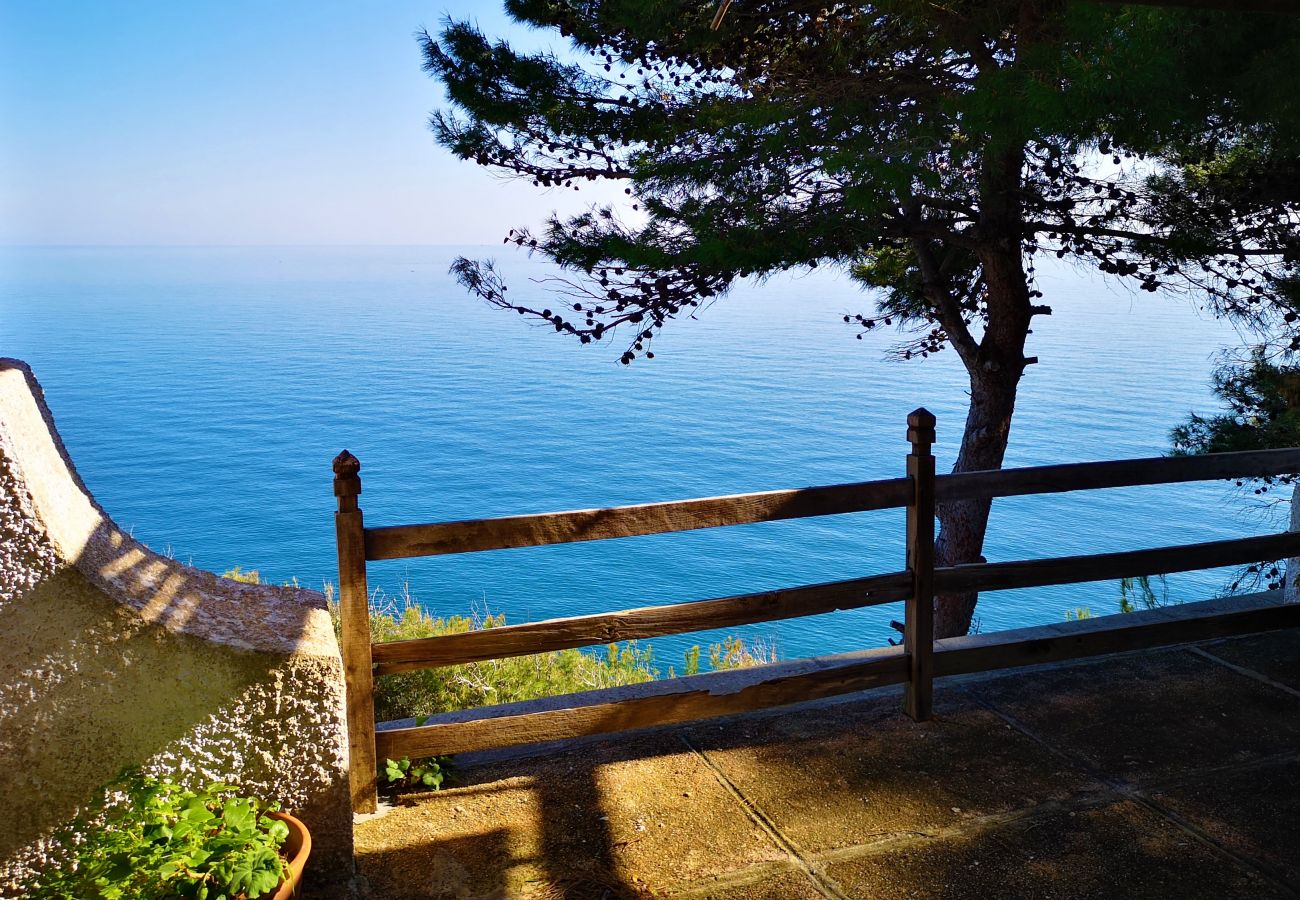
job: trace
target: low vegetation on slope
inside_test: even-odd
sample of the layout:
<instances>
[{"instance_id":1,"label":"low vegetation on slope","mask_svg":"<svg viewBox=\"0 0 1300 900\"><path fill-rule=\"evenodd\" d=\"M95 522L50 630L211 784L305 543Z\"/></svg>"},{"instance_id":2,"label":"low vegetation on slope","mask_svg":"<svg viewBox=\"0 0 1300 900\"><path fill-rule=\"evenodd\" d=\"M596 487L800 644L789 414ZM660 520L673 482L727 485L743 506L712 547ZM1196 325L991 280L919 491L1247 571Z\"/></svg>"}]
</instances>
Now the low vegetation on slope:
<instances>
[{"instance_id":1,"label":"low vegetation on slope","mask_svg":"<svg viewBox=\"0 0 1300 900\"><path fill-rule=\"evenodd\" d=\"M704 647L694 646L686 653L681 669L660 667L650 646L631 642L607 645L600 653L574 649L382 676L375 680L376 717L380 721L423 717L448 711L533 699L585 690L639 683L662 677L744 667L777 660L774 647L761 641L748 643L736 636ZM507 617L490 613L436 617L427 612L404 587L400 598L390 598L378 593L371 600L370 628L374 642L409 640L504 626ZM226 577L253 583L261 581L258 571L235 568L225 573ZM324 587L337 633L340 626L333 585Z\"/></svg>"}]
</instances>

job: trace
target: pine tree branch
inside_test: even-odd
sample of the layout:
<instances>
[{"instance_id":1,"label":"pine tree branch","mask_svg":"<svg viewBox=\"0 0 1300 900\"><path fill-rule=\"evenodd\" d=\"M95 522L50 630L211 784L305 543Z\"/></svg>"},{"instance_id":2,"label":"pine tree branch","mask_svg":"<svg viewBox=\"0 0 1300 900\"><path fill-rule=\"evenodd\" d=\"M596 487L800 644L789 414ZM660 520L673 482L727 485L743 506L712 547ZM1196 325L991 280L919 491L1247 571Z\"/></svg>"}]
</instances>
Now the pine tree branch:
<instances>
[{"instance_id":1,"label":"pine tree branch","mask_svg":"<svg viewBox=\"0 0 1300 900\"><path fill-rule=\"evenodd\" d=\"M917 237L910 240L922 277L922 290L929 301L939 322L962 361L968 366L974 365L980 348L966 325L961 309L952 292L950 284L941 271L927 240Z\"/></svg>"},{"instance_id":2,"label":"pine tree branch","mask_svg":"<svg viewBox=\"0 0 1300 900\"><path fill-rule=\"evenodd\" d=\"M1066 234L1085 237L1111 237L1129 241L1135 244L1164 245L1177 241L1177 236L1159 234L1155 232L1082 225L1070 225L1059 222L1027 221L1024 226L1029 232ZM1252 256L1257 257L1280 256L1300 249L1300 235L1288 235L1291 239L1290 243L1279 247L1211 246L1200 248L1203 254L1217 256Z\"/></svg>"}]
</instances>

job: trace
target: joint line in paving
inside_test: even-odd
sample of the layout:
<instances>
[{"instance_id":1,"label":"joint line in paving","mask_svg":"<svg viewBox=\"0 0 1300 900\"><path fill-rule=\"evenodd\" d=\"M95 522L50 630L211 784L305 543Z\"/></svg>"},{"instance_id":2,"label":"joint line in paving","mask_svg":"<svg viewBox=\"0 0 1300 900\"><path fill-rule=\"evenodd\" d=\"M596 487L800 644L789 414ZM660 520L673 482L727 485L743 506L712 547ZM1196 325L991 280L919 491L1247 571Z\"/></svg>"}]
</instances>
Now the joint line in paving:
<instances>
[{"instance_id":1,"label":"joint line in paving","mask_svg":"<svg viewBox=\"0 0 1300 900\"><path fill-rule=\"evenodd\" d=\"M679 737L683 744L709 768L718 782L745 810L748 816L785 852L792 862L813 884L820 894L834 900L851 900L836 884L807 860L799 847L783 833L774 821L755 803L747 797L705 753L694 745L685 734L679 732Z\"/></svg>"},{"instance_id":2,"label":"joint line in paving","mask_svg":"<svg viewBox=\"0 0 1300 900\"><path fill-rule=\"evenodd\" d=\"M856 844L820 851L812 855L820 862L840 862L889 853L897 850L952 838L971 837L993 832L1005 826L1021 823L1030 823L1056 812L1085 811L1111 805L1115 800L1109 791L1090 793L1081 793L1062 801L1050 800L1008 812L986 815L954 825L923 829L891 832L880 840L872 843Z\"/></svg>"},{"instance_id":3,"label":"joint line in paving","mask_svg":"<svg viewBox=\"0 0 1300 900\"><path fill-rule=\"evenodd\" d=\"M1149 779L1146 790L1162 791L1168 788L1186 784L1215 775L1244 773L1260 769L1300 762L1300 751L1287 751L1245 761L1229 763L1193 769L1185 769L1175 775L1165 778L1155 778Z\"/></svg>"},{"instance_id":4,"label":"joint line in paving","mask_svg":"<svg viewBox=\"0 0 1300 900\"><path fill-rule=\"evenodd\" d=\"M1300 691L1285 684L1279 682L1259 672L1230 662L1201 647L1188 647L1187 652L1203 658L1215 664L1226 668L1243 676L1267 685L1295 697L1300 698Z\"/></svg>"},{"instance_id":5,"label":"joint line in paving","mask_svg":"<svg viewBox=\"0 0 1300 900\"><path fill-rule=\"evenodd\" d=\"M974 702L1000 718L1017 731L1060 758L1079 768L1110 790L1117 798L1133 802L1168 822L1217 855L1246 870L1288 897L1300 899L1300 893L1270 866L1232 850L1221 844L1201 828L1146 795L1141 789L1112 777L1076 753L1059 747L1047 739L1039 735L1017 719L981 697L968 694Z\"/></svg>"}]
</instances>

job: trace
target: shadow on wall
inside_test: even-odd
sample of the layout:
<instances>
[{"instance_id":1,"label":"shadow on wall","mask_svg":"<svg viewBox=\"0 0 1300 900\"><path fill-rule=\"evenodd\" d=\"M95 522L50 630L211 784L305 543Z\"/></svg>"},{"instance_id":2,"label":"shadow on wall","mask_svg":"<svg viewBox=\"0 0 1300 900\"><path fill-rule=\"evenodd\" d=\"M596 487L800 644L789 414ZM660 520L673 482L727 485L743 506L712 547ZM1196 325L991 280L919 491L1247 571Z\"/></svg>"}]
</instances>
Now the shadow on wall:
<instances>
[{"instance_id":1,"label":"shadow on wall","mask_svg":"<svg viewBox=\"0 0 1300 900\"><path fill-rule=\"evenodd\" d=\"M139 764L192 784L224 780L298 813L313 831L314 851L308 874L321 886L351 877L352 837L346 773L345 725L341 663L323 596L311 591L236 583L157 555L119 530L86 491L67 456L31 371L16 361L0 360L0 631L6 646L0 661L0 867L0 896L12 896L26 871L47 861L49 833L66 823L125 766Z\"/></svg>"},{"instance_id":2,"label":"shadow on wall","mask_svg":"<svg viewBox=\"0 0 1300 900\"><path fill-rule=\"evenodd\" d=\"M0 609L0 634L6 635L7 651L0 665L0 751L0 795L11 799L41 797L40 802L16 803L0 821L0 858L6 858L68 818L124 767L150 759L184 737L256 683L266 680L279 660L266 654L234 654L193 637L175 634L121 606L91 584L77 568L67 565ZM157 611L163 619L173 611L165 607Z\"/></svg>"},{"instance_id":3,"label":"shadow on wall","mask_svg":"<svg viewBox=\"0 0 1300 900\"><path fill-rule=\"evenodd\" d=\"M318 660L231 649L147 621L99 591L76 567L67 565L0 609L0 633L7 636L8 651L0 667L0 795L6 798L6 815L0 818L0 861L31 854L30 847L67 820L125 766L144 762L192 784L226 779L299 812L321 839L313 871L350 874L350 822L341 748L331 745L334 701L329 682L336 674ZM161 604L156 611L164 622L176 610ZM303 604L304 624L313 607Z\"/></svg>"}]
</instances>

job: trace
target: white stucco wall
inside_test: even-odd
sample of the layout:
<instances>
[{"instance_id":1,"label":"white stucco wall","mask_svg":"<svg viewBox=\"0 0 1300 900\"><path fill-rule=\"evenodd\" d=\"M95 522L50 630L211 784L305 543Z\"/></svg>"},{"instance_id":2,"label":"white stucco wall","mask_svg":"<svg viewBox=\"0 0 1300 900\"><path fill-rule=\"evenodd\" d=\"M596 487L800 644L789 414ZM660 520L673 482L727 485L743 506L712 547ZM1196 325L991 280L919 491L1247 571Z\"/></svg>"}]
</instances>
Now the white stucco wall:
<instances>
[{"instance_id":1,"label":"white stucco wall","mask_svg":"<svg viewBox=\"0 0 1300 900\"><path fill-rule=\"evenodd\" d=\"M98 788L129 763L174 774L187 781L229 780L300 815L313 832L314 849L307 885L318 896L342 896L352 867L352 822L347 785L345 708L339 651L324 600L318 592L234 582L159 556L123 533L93 500L65 452L36 379L21 361L0 359L0 642L0 897L17 897L20 879L46 859L46 836L72 818Z\"/></svg>"}]
</instances>

